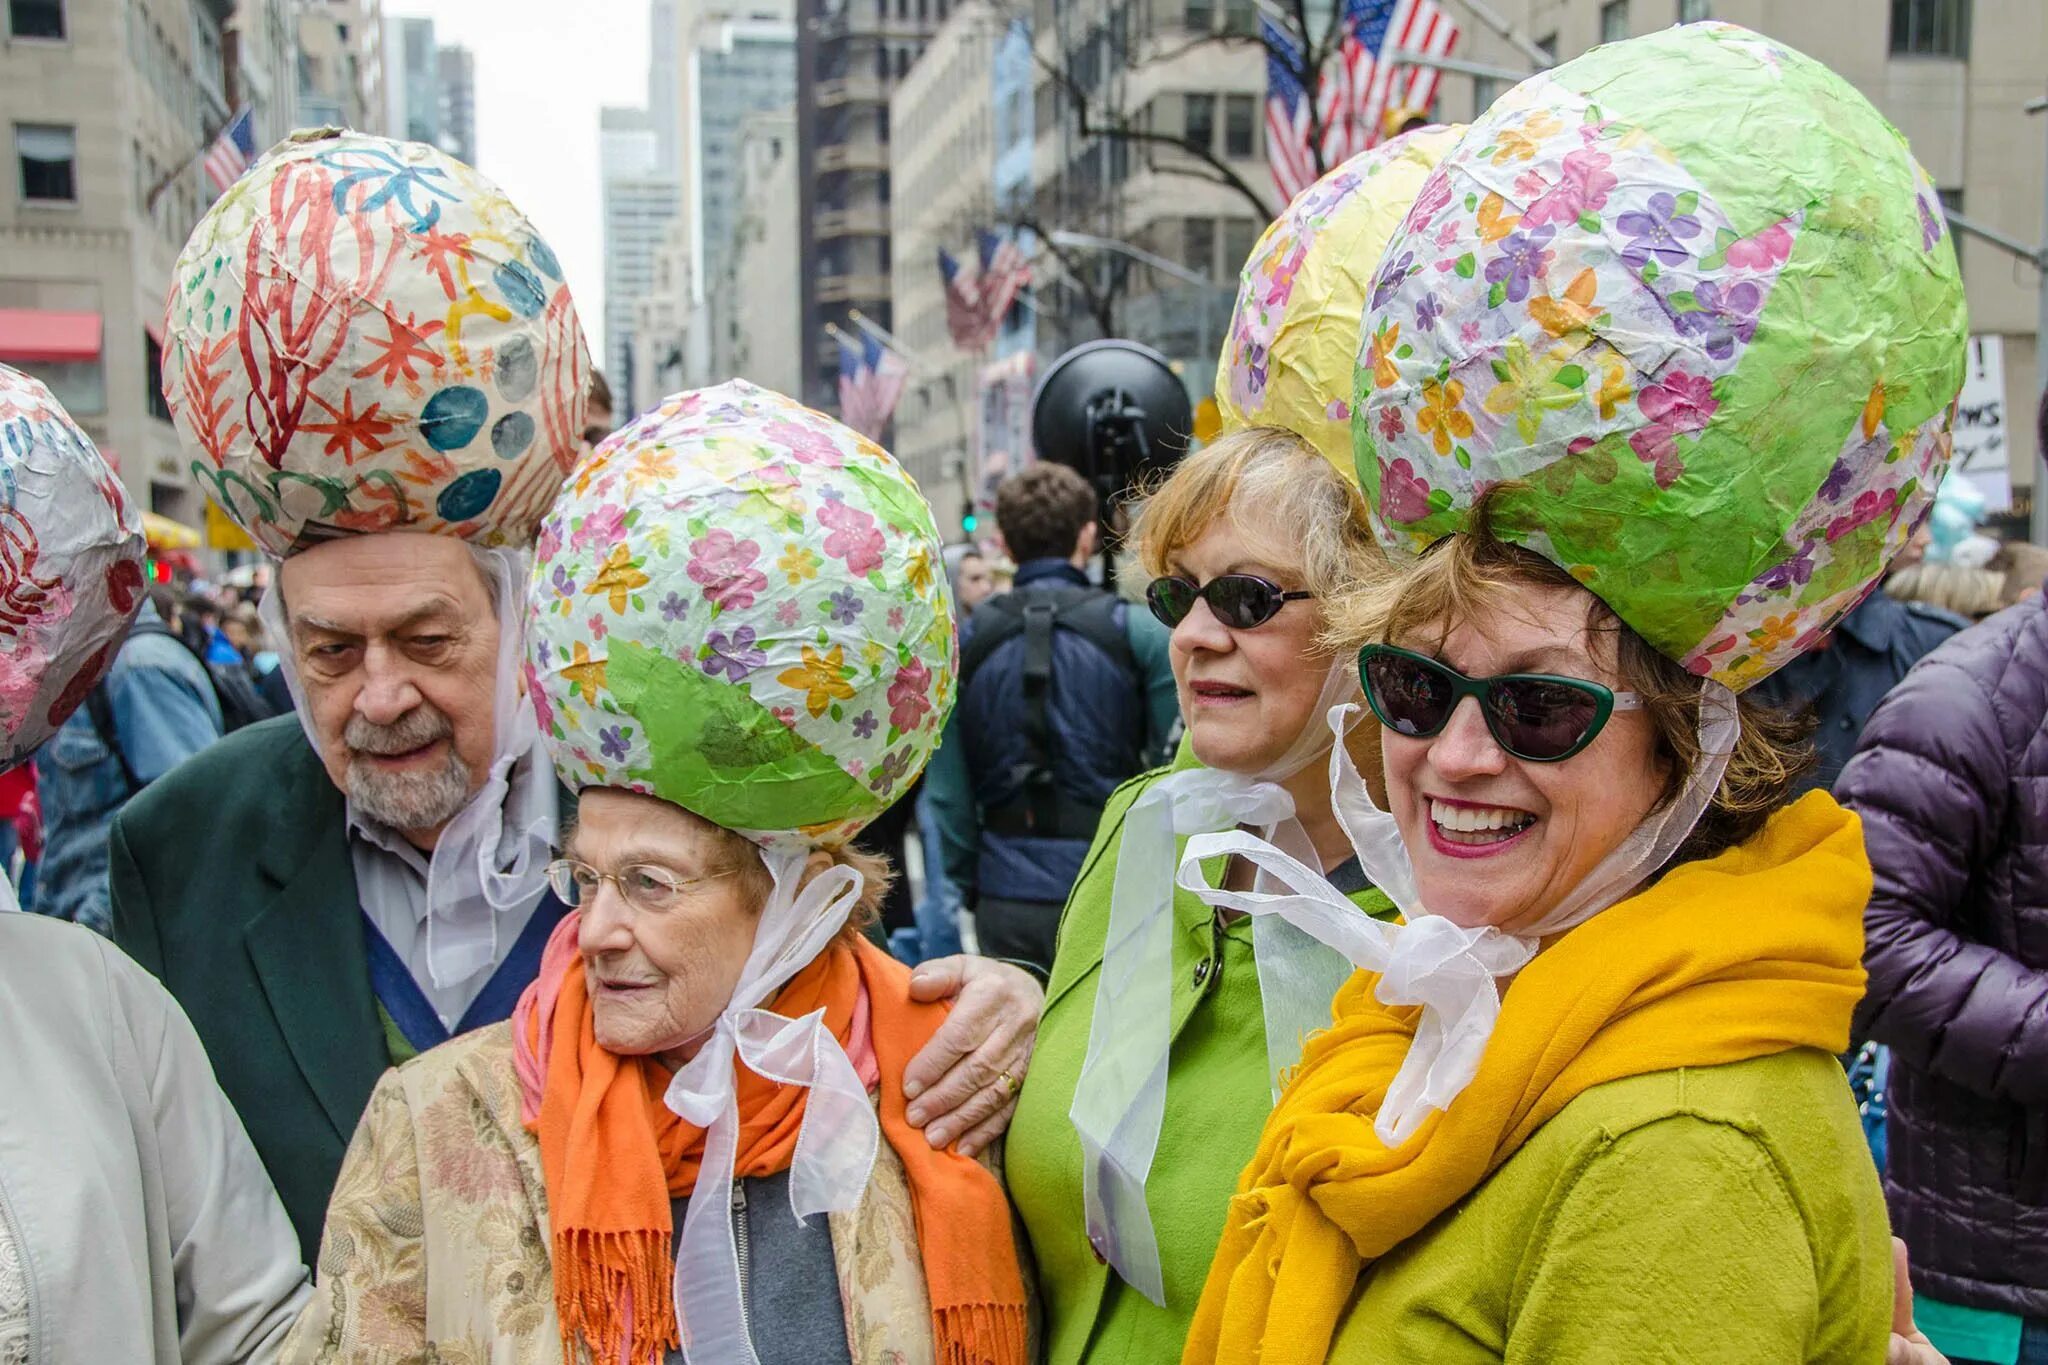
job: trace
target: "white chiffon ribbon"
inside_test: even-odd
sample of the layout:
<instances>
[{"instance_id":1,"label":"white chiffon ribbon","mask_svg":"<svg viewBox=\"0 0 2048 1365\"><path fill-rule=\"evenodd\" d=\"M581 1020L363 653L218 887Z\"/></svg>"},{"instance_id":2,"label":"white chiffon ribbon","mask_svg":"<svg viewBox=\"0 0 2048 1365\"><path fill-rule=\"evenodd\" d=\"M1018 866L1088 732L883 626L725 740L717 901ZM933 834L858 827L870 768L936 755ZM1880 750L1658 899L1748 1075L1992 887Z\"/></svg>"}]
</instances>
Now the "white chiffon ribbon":
<instances>
[{"instance_id":1,"label":"white chiffon ribbon","mask_svg":"<svg viewBox=\"0 0 2048 1365\"><path fill-rule=\"evenodd\" d=\"M482 784L445 828L430 857L427 888L426 951L428 973L437 989L453 986L498 963L500 952L499 920L504 913L533 905L545 889L547 864L553 859L559 819L554 782L546 777L533 784L533 795L516 810L508 809L512 771L524 759L550 772L552 762L541 746L534 713L520 694L526 559L524 551L500 548L481 552L491 575L499 632L495 671L493 760ZM278 571L274 567L272 584L261 599L259 614L267 636L274 642L299 720L316 753L325 753L298 676Z\"/></svg>"},{"instance_id":2,"label":"white chiffon ribbon","mask_svg":"<svg viewBox=\"0 0 2048 1365\"><path fill-rule=\"evenodd\" d=\"M1175 881L1212 905L1283 920L1381 978L1375 994L1385 1005L1422 1007L1416 1035L1375 1119L1376 1135L1391 1149L1411 1136L1431 1112L1445 1108L1471 1082L1498 1018L1501 1001L1495 980L1527 965L1544 937L1564 932L1626 897L1666 862L1690 834L1719 786L1739 731L1735 698L1724 686L1704 683L1698 726L1700 757L1679 792L1627 836L1557 906L1511 935L1489 926L1467 929L1433 913L1419 901L1413 869L1394 818L1374 805L1341 740L1361 708L1351 703L1329 710L1328 725L1338 740L1330 750L1332 804L1365 873L1404 912L1405 925L1379 923L1361 916L1316 867L1258 837L1238 831L1199 835L1188 842ZM1225 854L1244 858L1261 873L1253 891L1239 892L1210 885L1200 864Z\"/></svg>"},{"instance_id":3,"label":"white chiffon ribbon","mask_svg":"<svg viewBox=\"0 0 2048 1365\"><path fill-rule=\"evenodd\" d=\"M757 928L754 945L731 999L696 1055L675 1074L663 1098L671 1110L706 1133L698 1180L679 1233L672 1291L686 1359L698 1365L758 1365L749 1334L728 1192L734 1178L740 1121L736 1098L737 1066L744 1065L767 1080L809 1089L788 1183L793 1217L850 1211L858 1206L870 1176L881 1134L865 1085L820 1010L793 1020L761 1007L794 975L826 949L857 903L864 883L858 871L835 865L800 887L809 850L794 848L761 852L775 885Z\"/></svg>"},{"instance_id":4,"label":"white chiffon ribbon","mask_svg":"<svg viewBox=\"0 0 2048 1365\"><path fill-rule=\"evenodd\" d=\"M1163 1269L1144 1191L1162 1128L1171 1044L1174 847L1177 838L1250 824L1309 862L1315 857L1281 781L1313 762L1331 741L1312 721L1281 758L1255 778L1201 767L1174 773L1155 782L1131 804L1124 818L1087 1051L1069 1114L1082 1145L1084 1220L1091 1244L1127 1284L1164 1307ZM1273 1094L1278 1097L1278 1076L1297 1059L1306 1033L1328 1025L1330 999L1351 969L1345 959L1276 917L1253 924ZM1331 667L1314 714L1320 715L1337 699L1357 692L1349 665Z\"/></svg>"}]
</instances>

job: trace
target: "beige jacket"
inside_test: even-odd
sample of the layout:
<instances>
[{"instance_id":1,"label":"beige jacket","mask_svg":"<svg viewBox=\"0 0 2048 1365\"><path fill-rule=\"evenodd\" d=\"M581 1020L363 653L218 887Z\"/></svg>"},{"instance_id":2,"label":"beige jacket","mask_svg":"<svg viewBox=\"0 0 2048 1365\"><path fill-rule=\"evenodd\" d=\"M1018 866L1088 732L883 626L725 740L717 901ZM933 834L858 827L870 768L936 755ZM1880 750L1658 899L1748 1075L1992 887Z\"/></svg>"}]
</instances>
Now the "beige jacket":
<instances>
[{"instance_id":1,"label":"beige jacket","mask_svg":"<svg viewBox=\"0 0 2048 1365\"><path fill-rule=\"evenodd\" d=\"M31 1365L229 1365L270 1361L308 1292L296 1237L240 1120L220 1090L190 1021L158 983L111 944L86 928L40 916L0 911L0 1237L12 1243L25 1280Z\"/></svg>"},{"instance_id":2,"label":"beige jacket","mask_svg":"<svg viewBox=\"0 0 2048 1365\"><path fill-rule=\"evenodd\" d=\"M345 1159L324 1229L315 1297L286 1344L282 1359L292 1365L392 1365L432 1361L439 1365L555 1365L562 1357L549 1254L551 1237L537 1141L523 1126L509 1023L463 1035L386 1074L375 1090ZM829 1225L849 1345L854 1365L931 1365L930 1313L905 1173L886 1141L881 1143L865 1199L854 1213L829 1215Z\"/></svg>"}]
</instances>

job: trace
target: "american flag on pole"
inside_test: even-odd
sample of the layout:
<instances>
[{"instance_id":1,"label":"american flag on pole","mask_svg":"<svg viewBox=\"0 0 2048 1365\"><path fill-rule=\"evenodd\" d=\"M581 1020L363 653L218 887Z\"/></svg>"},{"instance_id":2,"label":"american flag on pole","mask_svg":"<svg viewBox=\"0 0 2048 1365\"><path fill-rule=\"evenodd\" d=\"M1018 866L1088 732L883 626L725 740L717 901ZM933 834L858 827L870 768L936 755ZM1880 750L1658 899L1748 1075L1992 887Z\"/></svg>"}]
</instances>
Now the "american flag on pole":
<instances>
[{"instance_id":1,"label":"american flag on pole","mask_svg":"<svg viewBox=\"0 0 2048 1365\"><path fill-rule=\"evenodd\" d=\"M1003 318L1020 292L1032 279L1031 265L1011 235L999 234L991 229L980 229L977 235L981 266L979 281L981 309L990 340L1000 330Z\"/></svg>"},{"instance_id":2,"label":"american flag on pole","mask_svg":"<svg viewBox=\"0 0 2048 1365\"><path fill-rule=\"evenodd\" d=\"M251 108L244 106L224 128L206 153L203 163L205 174L217 193L225 193L248 168L255 158L256 152Z\"/></svg>"},{"instance_id":3,"label":"american flag on pole","mask_svg":"<svg viewBox=\"0 0 2048 1365\"><path fill-rule=\"evenodd\" d=\"M942 247L937 250L938 264L944 285L948 334L958 349L971 351L983 349L991 338L987 333L979 280L967 272L950 252Z\"/></svg>"},{"instance_id":4,"label":"american flag on pole","mask_svg":"<svg viewBox=\"0 0 2048 1365\"><path fill-rule=\"evenodd\" d=\"M841 417L846 424L872 440L879 440L892 417L908 377L908 368L901 358L871 335L862 335L857 346L853 338L839 336L840 357L839 390Z\"/></svg>"},{"instance_id":5,"label":"american flag on pole","mask_svg":"<svg viewBox=\"0 0 2048 1365\"><path fill-rule=\"evenodd\" d=\"M1268 152L1276 186L1290 201L1317 178L1317 159L1311 147L1312 122L1321 121L1321 165L1327 170L1382 141L1393 114L1403 118L1424 114L1433 100L1440 72L1400 62L1398 54L1448 55L1460 31L1434 0L1344 0L1339 44L1319 74L1313 110L1299 76L1304 60L1299 36L1279 26L1270 14L1262 14L1261 29L1268 59L1266 115Z\"/></svg>"}]
</instances>

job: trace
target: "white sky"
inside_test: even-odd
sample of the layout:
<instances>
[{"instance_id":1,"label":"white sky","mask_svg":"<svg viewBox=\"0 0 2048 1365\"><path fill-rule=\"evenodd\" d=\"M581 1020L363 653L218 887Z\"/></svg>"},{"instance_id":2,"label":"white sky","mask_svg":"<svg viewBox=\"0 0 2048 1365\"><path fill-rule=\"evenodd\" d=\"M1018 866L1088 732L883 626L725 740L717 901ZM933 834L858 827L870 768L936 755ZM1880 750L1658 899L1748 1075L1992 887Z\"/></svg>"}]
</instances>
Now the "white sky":
<instances>
[{"instance_id":1,"label":"white sky","mask_svg":"<svg viewBox=\"0 0 2048 1365\"><path fill-rule=\"evenodd\" d=\"M645 104L648 51L648 0L388 0L386 14L431 17L437 42L466 45L475 56L477 163L534 222L563 264L594 357L600 360L603 341L603 262L598 161L600 106Z\"/></svg>"}]
</instances>

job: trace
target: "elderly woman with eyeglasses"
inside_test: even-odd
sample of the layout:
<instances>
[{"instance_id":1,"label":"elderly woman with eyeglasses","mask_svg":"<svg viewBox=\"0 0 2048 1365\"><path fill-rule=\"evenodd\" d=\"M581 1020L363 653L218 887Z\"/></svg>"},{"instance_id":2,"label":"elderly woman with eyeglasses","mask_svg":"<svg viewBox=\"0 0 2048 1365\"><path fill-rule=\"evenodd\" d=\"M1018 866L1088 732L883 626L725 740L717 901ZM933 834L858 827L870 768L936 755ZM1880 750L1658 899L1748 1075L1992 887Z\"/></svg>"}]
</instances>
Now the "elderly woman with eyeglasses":
<instances>
[{"instance_id":1,"label":"elderly woman with eyeglasses","mask_svg":"<svg viewBox=\"0 0 2048 1365\"><path fill-rule=\"evenodd\" d=\"M1021 1365L1028 1359L1026 1294L1004 1189L990 1167L930 1144L908 1123L904 1069L946 1015L910 997L910 972L862 937L890 871L847 841L916 780L951 705L956 647L932 515L908 477L880 448L786 398L737 383L668 399L580 464L542 528L529 601L528 691L563 782L581 790L577 822L549 878L572 910L551 937L539 976L508 1024L471 1033L385 1076L358 1130L330 1207L315 1299L285 1352L288 1360L568 1358L611 1365L934 1361Z\"/></svg>"},{"instance_id":2,"label":"elderly woman with eyeglasses","mask_svg":"<svg viewBox=\"0 0 2048 1365\"><path fill-rule=\"evenodd\" d=\"M1695 25L1595 50L1508 93L1451 151L1389 248L1365 331L1402 336L1385 369L1361 362L1355 447L1384 544L1414 562L1331 605L1335 631L1364 641L1357 663L1383 738L1384 812L1336 757L1333 799L1365 869L1404 910L1401 925L1362 922L1312 868L1241 833L1191 840L1179 878L1213 903L1295 923L1362 967L1338 995L1331 1029L1310 1041L1240 1180L1183 1361L1880 1361L1893 1348L1893 1266L1882 1199L1838 1061L1863 984L1861 925L1872 880L1857 819L1822 792L1793 799L1808 749L1744 690L1812 645L1861 599L1910 536L1945 468L1967 327L1960 280L1935 197L1898 134L1845 82L1799 53L1731 25ZM1268 871L1271 889L1219 887L1200 862L1230 852Z\"/></svg>"},{"instance_id":3,"label":"elderly woman with eyeglasses","mask_svg":"<svg viewBox=\"0 0 2048 1365\"><path fill-rule=\"evenodd\" d=\"M1322 765L1332 743L1324 713L1358 693L1350 663L1322 646L1327 596L1384 568L1350 469L1348 411L1350 365L1371 265L1452 133L1420 131L1351 161L1305 192L1261 239L1248 263L1216 390L1234 431L1184 459L1146 502L1134 532L1152 611L1172 632L1169 653L1187 733L1177 762L1114 793L1064 913L1041 1029L1008 1146L1011 1192L1031 1236L1047 1313L1050 1361L1155 1362L1178 1354L1218 1235L1232 1179L1253 1151L1259 1125L1306 1032L1328 1024L1330 1001L1349 964L1287 926L1219 914L1171 886L1173 865L1189 834L1244 825L1271 832L1348 892L1359 918L1392 910L1361 873L1333 816ZM1358 760L1377 759L1366 736Z\"/></svg>"}]
</instances>

